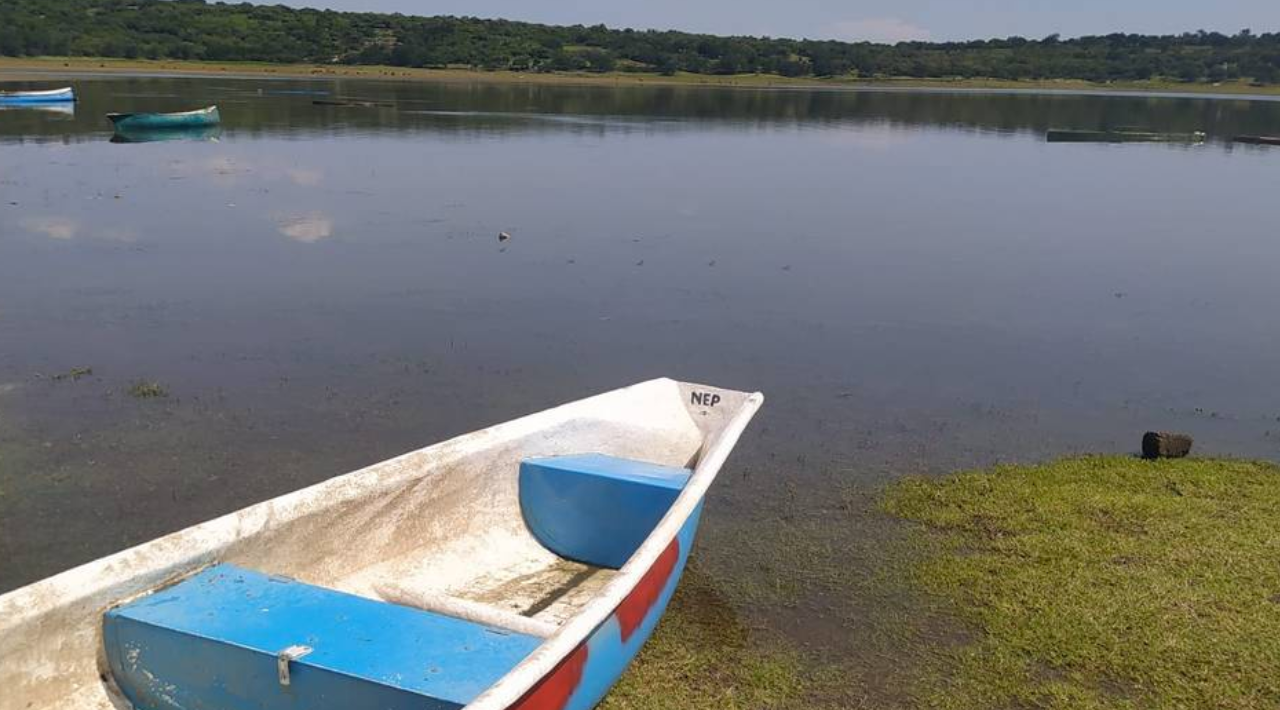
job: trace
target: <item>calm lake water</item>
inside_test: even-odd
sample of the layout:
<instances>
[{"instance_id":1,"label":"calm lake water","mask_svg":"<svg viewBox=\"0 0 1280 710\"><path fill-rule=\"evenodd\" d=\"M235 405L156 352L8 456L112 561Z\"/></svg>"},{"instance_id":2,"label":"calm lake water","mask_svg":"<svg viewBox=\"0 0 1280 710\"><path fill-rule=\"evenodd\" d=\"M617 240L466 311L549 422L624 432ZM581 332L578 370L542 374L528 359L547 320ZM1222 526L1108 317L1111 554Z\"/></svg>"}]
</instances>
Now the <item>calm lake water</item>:
<instances>
[{"instance_id":1,"label":"calm lake water","mask_svg":"<svg viewBox=\"0 0 1280 710\"><path fill-rule=\"evenodd\" d=\"M753 628L854 659L867 645L867 600L777 553L802 548L818 566L872 577L895 527L875 511L876 488L899 476L1091 451L1132 452L1147 428L1191 431L1201 453L1273 458L1280 454L1280 248L1275 215L1280 149L1231 147L1234 133L1280 134L1280 102L1240 99L927 92L576 87L158 78L71 78L82 96L72 115L29 110L0 112L0 591L367 463L575 398L661 375L765 392L769 400L711 496L697 562ZM217 103L226 123L216 140L112 144L107 111L183 110ZM1049 127L1208 131L1205 146L1046 144ZM170 397L138 401L126 392L138 380L161 382ZM387 103L394 108L337 108L312 105L342 97ZM93 374L55 380L77 367Z\"/></svg>"}]
</instances>

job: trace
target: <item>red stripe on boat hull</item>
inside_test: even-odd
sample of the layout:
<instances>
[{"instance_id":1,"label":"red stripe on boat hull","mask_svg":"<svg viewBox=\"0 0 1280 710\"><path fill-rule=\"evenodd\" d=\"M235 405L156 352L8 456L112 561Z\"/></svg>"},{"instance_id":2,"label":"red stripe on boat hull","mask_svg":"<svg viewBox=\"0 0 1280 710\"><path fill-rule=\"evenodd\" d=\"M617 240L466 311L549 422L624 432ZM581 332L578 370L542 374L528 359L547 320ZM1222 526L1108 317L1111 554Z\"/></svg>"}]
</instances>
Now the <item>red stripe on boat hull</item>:
<instances>
[{"instance_id":1,"label":"red stripe on boat hull","mask_svg":"<svg viewBox=\"0 0 1280 710\"><path fill-rule=\"evenodd\" d=\"M579 647L549 675L541 681L523 698L513 706L511 710L563 710L569 699L580 684L588 657L588 646L584 644Z\"/></svg>"},{"instance_id":2,"label":"red stripe on boat hull","mask_svg":"<svg viewBox=\"0 0 1280 710\"><path fill-rule=\"evenodd\" d=\"M629 595L616 610L615 615L620 624L622 643L627 643L635 632L642 624L661 596L679 561L680 555L680 543L677 537L669 545Z\"/></svg>"},{"instance_id":3,"label":"red stripe on boat hull","mask_svg":"<svg viewBox=\"0 0 1280 710\"><path fill-rule=\"evenodd\" d=\"M509 710L564 710L569 707L584 708L596 701L596 683L588 679L586 685L594 688L575 700L575 694L584 684L584 678L588 672L598 675L608 674L609 683L597 689L600 697L620 674L635 651L623 651L629 641L638 634L649 616L661 600L681 561L681 542L678 536L667 547L615 611L611 618L618 622L619 637L612 637L611 626L608 622L597 628L588 639ZM604 655L596 659L597 665L604 664L601 668L587 669L591 641L604 644ZM626 658L614 658L617 652L627 653ZM615 668L611 664L616 661L621 663ZM696 526L696 518L691 523Z\"/></svg>"}]
</instances>

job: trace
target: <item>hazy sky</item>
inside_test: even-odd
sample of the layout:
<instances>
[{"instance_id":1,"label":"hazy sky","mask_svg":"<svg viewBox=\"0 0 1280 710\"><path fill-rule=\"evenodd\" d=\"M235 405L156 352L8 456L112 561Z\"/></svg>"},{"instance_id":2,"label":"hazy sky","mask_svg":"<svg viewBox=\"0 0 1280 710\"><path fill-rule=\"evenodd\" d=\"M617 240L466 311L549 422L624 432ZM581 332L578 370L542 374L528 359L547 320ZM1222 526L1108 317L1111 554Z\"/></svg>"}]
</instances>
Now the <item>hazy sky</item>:
<instances>
[{"instance_id":1,"label":"hazy sky","mask_svg":"<svg viewBox=\"0 0 1280 710\"><path fill-rule=\"evenodd\" d=\"M1248 27L1258 32L1280 30L1280 0L762 0L459 0L285 0L288 4L339 9L385 11L424 15L444 14L510 18L558 24L606 24L614 27L669 28L712 33L886 41L909 39L970 39L1016 35L1040 37L1056 32L1068 36L1114 32L1168 33L1202 29L1232 32Z\"/></svg>"}]
</instances>

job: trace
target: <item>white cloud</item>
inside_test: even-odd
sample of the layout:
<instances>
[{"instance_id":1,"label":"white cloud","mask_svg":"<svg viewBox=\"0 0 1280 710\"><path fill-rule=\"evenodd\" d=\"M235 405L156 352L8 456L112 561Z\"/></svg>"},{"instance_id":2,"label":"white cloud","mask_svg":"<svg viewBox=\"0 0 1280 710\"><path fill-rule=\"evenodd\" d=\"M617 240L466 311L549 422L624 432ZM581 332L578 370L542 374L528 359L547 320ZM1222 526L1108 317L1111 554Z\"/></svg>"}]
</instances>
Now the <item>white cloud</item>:
<instances>
[{"instance_id":1,"label":"white cloud","mask_svg":"<svg viewBox=\"0 0 1280 710\"><path fill-rule=\"evenodd\" d=\"M314 243L331 237L333 232L333 220L319 213L313 213L306 215L278 218L280 223L279 228L280 233L295 241L303 243Z\"/></svg>"},{"instance_id":2,"label":"white cloud","mask_svg":"<svg viewBox=\"0 0 1280 710\"><path fill-rule=\"evenodd\" d=\"M21 226L29 232L42 235L53 239L64 240L74 239L80 230L80 225L76 220L65 217L41 217L39 218L28 218L21 221Z\"/></svg>"},{"instance_id":3,"label":"white cloud","mask_svg":"<svg viewBox=\"0 0 1280 710\"><path fill-rule=\"evenodd\" d=\"M932 32L900 18L886 17L837 22L828 28L828 33L835 39L851 41L867 41L879 43L895 43L903 41L925 41L931 39Z\"/></svg>"}]
</instances>

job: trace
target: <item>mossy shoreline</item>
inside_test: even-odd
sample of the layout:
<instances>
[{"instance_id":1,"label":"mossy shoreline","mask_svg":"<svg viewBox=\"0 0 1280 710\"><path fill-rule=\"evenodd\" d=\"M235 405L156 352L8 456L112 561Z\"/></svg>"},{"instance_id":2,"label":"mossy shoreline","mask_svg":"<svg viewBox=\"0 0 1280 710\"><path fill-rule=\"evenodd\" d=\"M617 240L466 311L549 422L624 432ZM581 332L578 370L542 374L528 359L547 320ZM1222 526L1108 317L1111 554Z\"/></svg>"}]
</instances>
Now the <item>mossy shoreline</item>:
<instances>
[{"instance_id":1,"label":"mossy shoreline","mask_svg":"<svg viewBox=\"0 0 1280 710\"><path fill-rule=\"evenodd\" d=\"M927 600L916 613L889 615L895 637L914 647L893 707L950 710L977 708L1026 708L1104 710L1168 707L1191 709L1280 707L1280 682L1273 673L1280 654L1280 467L1270 463L1197 459L1150 461L1124 456L1090 456L1026 466L1006 466L936 478L906 478L886 487L881 510L910 526L909 541L886 561L886 573ZM789 641L746 634L708 577L692 570L649 645L603 706L607 710L646 710L671 707L675 697L687 708L782 708L845 707L814 700L865 681L838 666L825 667ZM941 636L928 626L941 619L950 630ZM868 593L851 583L849 594Z\"/></svg>"},{"instance_id":2,"label":"mossy shoreline","mask_svg":"<svg viewBox=\"0 0 1280 710\"><path fill-rule=\"evenodd\" d=\"M363 65L301 64L278 64L259 62L219 62L68 57L0 57L0 80L39 80L49 74L69 73L170 76L212 76L238 78L259 78L364 79L398 81L543 84L550 85L653 86L769 88L889 89L1023 91L1175 93L1179 94L1280 96L1280 85L1254 86L1247 82L1189 83L1170 81L1136 81L1101 83L1078 80L1006 80L982 78L795 78L764 74L716 75L680 73L670 76L651 73L629 72L590 73L584 72L535 73L506 71L486 71L460 68L432 69Z\"/></svg>"},{"instance_id":3,"label":"mossy shoreline","mask_svg":"<svg viewBox=\"0 0 1280 710\"><path fill-rule=\"evenodd\" d=\"M1273 672L1280 658L1280 467L1270 463L1193 459L1152 461L1116 456L1075 458L1037 466L1004 466L937 479L907 479L889 487L884 510L919 525L920 554L911 579L972 629L972 638L940 655L939 663L918 673L920 706L945 710L977 707L1078 709L1179 708L1191 709L1280 707L1280 680Z\"/></svg>"}]
</instances>

